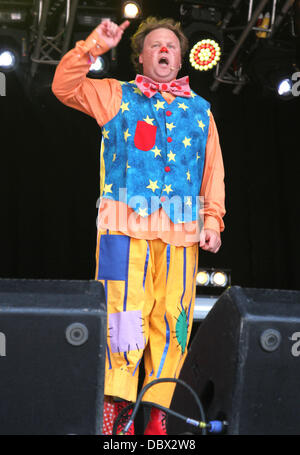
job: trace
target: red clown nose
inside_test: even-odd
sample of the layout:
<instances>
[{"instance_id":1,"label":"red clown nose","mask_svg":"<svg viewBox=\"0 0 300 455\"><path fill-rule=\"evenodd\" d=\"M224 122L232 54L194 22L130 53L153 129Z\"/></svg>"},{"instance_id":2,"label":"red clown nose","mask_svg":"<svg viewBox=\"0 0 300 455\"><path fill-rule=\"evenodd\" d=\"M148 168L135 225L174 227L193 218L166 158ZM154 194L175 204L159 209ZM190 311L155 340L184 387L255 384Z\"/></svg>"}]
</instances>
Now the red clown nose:
<instances>
[{"instance_id":1,"label":"red clown nose","mask_svg":"<svg viewBox=\"0 0 300 455\"><path fill-rule=\"evenodd\" d=\"M160 54L161 53L163 52L168 53L168 49L166 47L162 47L160 50Z\"/></svg>"}]
</instances>

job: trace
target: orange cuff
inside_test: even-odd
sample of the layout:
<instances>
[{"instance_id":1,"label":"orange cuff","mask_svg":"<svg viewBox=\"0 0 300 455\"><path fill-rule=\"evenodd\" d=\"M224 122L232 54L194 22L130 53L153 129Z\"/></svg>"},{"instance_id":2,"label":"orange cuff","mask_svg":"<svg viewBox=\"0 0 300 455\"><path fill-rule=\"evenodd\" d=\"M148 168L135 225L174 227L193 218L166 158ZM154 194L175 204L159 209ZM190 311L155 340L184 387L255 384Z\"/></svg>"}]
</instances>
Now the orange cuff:
<instances>
[{"instance_id":1,"label":"orange cuff","mask_svg":"<svg viewBox=\"0 0 300 455\"><path fill-rule=\"evenodd\" d=\"M204 225L204 229L211 229L217 231L219 234L220 232L220 226L218 220L212 216L206 216L205 218Z\"/></svg>"},{"instance_id":2,"label":"orange cuff","mask_svg":"<svg viewBox=\"0 0 300 455\"><path fill-rule=\"evenodd\" d=\"M102 55L110 50L110 48L104 40L100 38L98 33L95 29L88 37L84 42L84 47L86 51L90 53L93 57L97 57L98 55Z\"/></svg>"}]
</instances>

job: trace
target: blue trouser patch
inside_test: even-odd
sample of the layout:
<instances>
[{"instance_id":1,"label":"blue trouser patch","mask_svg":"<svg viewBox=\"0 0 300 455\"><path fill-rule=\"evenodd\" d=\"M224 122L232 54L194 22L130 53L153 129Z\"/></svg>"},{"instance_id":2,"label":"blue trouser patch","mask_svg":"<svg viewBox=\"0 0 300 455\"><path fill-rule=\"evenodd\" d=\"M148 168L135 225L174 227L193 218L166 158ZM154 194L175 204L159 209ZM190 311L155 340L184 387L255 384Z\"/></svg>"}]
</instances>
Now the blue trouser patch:
<instances>
[{"instance_id":1,"label":"blue trouser patch","mask_svg":"<svg viewBox=\"0 0 300 455\"><path fill-rule=\"evenodd\" d=\"M127 280L128 274L129 255L130 237L123 235L102 235L100 240L99 261L98 275L97 280L113 280L118 281Z\"/></svg>"}]
</instances>

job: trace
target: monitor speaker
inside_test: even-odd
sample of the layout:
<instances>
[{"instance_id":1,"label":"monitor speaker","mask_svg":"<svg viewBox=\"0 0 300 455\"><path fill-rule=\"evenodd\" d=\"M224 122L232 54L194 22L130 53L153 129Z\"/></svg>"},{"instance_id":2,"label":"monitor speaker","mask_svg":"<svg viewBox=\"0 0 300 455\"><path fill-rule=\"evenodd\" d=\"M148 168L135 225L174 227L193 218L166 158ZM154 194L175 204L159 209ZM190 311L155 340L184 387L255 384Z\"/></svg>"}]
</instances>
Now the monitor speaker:
<instances>
[{"instance_id":1,"label":"monitor speaker","mask_svg":"<svg viewBox=\"0 0 300 455\"><path fill-rule=\"evenodd\" d=\"M227 434L236 435L285 435L300 434L300 389L299 385L300 371L300 291L290 291L231 287L222 294L201 324L194 338L179 377L193 388L203 404L207 420L224 420L228 421ZM199 410L188 391L178 384L175 389L171 405L172 409L188 417L201 420ZM167 422L168 434L201 433L171 415Z\"/></svg>"},{"instance_id":2,"label":"monitor speaker","mask_svg":"<svg viewBox=\"0 0 300 455\"><path fill-rule=\"evenodd\" d=\"M106 335L106 318L105 295L102 283L94 281L27 280L1 279L0 285L0 435L94 435L101 434L102 424Z\"/></svg>"}]
</instances>

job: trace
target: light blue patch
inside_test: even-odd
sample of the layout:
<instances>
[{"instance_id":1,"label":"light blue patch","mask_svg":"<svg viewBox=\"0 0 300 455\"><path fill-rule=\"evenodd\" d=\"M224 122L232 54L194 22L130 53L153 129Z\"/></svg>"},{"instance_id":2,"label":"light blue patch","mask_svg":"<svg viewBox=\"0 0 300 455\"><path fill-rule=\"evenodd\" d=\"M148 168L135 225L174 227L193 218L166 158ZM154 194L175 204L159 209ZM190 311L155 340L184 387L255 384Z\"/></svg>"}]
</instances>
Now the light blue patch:
<instances>
[{"instance_id":1,"label":"light blue patch","mask_svg":"<svg viewBox=\"0 0 300 455\"><path fill-rule=\"evenodd\" d=\"M145 346L142 323L143 325L142 314L139 309L138 311L128 311L109 314L109 332L111 351L115 353L127 352L135 350L143 350Z\"/></svg>"}]
</instances>

